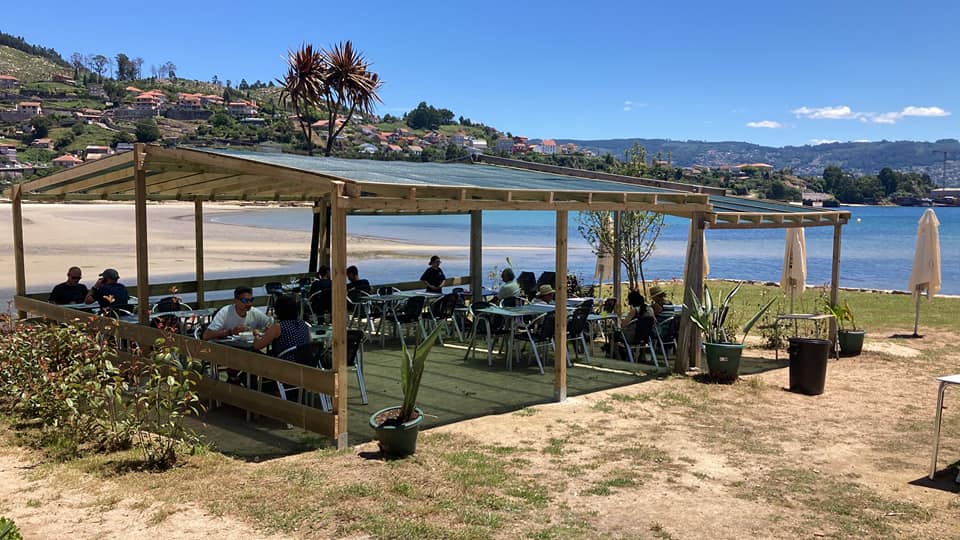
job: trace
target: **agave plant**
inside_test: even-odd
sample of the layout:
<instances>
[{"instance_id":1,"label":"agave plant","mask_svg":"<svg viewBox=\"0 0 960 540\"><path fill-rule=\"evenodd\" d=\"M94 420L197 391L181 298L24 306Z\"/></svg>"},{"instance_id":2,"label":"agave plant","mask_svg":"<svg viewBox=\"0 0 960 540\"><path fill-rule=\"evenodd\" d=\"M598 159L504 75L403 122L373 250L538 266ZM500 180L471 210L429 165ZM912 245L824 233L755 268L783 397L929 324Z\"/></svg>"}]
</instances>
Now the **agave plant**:
<instances>
[{"instance_id":1,"label":"agave plant","mask_svg":"<svg viewBox=\"0 0 960 540\"><path fill-rule=\"evenodd\" d=\"M427 358L436 341L442 326L437 326L423 341L415 346L412 352L408 350L404 339L401 339L402 350L401 369L401 386L403 394L403 399L398 420L403 423L412 420L416 406L418 393Z\"/></svg>"},{"instance_id":2,"label":"agave plant","mask_svg":"<svg viewBox=\"0 0 960 540\"><path fill-rule=\"evenodd\" d=\"M730 309L730 305L733 298L741 288L743 282L738 282L734 288L725 296L720 304L715 304L708 286L704 285L703 303L691 289L691 295L693 306L685 306L693 322L702 332L705 343L736 343L726 334L725 325ZM773 298L746 322L741 330L743 337L740 343L742 344L750 330L771 305L775 302L777 298Z\"/></svg>"}]
</instances>

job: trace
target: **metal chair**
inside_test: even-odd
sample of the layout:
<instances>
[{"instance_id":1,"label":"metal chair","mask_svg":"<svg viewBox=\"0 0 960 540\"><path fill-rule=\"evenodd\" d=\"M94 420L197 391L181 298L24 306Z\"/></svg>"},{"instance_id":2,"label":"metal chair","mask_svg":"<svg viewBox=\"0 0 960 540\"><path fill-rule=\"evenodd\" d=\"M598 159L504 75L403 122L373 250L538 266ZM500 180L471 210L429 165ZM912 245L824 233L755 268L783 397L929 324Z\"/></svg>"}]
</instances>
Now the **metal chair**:
<instances>
[{"instance_id":1,"label":"metal chair","mask_svg":"<svg viewBox=\"0 0 960 540\"><path fill-rule=\"evenodd\" d=\"M473 355L475 359L476 348L475 345L476 334L482 325L484 329L486 337L488 366L492 366L492 352L495 344L500 341L502 350L504 339L512 338L510 325L506 319L500 315L479 313L479 311L492 305L487 302L474 302L469 306L473 321L473 330L471 342L473 350Z\"/></svg>"},{"instance_id":2,"label":"metal chair","mask_svg":"<svg viewBox=\"0 0 960 540\"><path fill-rule=\"evenodd\" d=\"M512 337L521 343L529 342L541 375L545 373L538 348L541 346L549 345L555 349L555 314L552 312L547 312L537 317L528 323L518 328L517 333Z\"/></svg>"},{"instance_id":3,"label":"metal chair","mask_svg":"<svg viewBox=\"0 0 960 540\"><path fill-rule=\"evenodd\" d=\"M400 339L404 339L403 326L410 324L417 324L423 338L427 335L423 322L423 311L426 298L423 296L412 296L406 300L402 307L398 307L392 310L396 327L397 335Z\"/></svg>"},{"instance_id":4,"label":"metal chair","mask_svg":"<svg viewBox=\"0 0 960 540\"><path fill-rule=\"evenodd\" d=\"M591 362L589 347L586 338L589 328L588 318L592 310L593 301L588 300L575 309L572 316L568 322L567 329L566 343L574 342L574 350L575 356L579 361L579 354L577 350L577 341L581 344L583 348L585 357L587 363Z\"/></svg>"}]
</instances>

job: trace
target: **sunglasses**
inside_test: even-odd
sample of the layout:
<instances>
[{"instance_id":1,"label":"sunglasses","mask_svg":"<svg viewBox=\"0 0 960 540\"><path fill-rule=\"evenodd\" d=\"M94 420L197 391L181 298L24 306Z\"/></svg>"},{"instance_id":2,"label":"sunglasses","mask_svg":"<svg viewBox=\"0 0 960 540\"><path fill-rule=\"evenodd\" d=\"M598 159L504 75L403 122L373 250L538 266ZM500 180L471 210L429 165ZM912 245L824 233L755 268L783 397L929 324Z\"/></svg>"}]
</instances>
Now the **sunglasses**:
<instances>
[{"instance_id":1,"label":"sunglasses","mask_svg":"<svg viewBox=\"0 0 960 540\"><path fill-rule=\"evenodd\" d=\"M242 303L247 304L251 304L255 301L254 300L253 298L240 298L238 300Z\"/></svg>"}]
</instances>

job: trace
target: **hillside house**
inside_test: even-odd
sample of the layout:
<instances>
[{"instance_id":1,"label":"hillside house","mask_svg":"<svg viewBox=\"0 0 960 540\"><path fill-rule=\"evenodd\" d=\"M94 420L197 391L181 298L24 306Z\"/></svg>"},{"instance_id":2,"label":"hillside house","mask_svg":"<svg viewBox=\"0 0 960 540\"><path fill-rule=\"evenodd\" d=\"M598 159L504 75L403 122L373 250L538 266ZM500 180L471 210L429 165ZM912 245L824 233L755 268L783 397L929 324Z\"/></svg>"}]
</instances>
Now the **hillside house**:
<instances>
[{"instance_id":1,"label":"hillside house","mask_svg":"<svg viewBox=\"0 0 960 540\"><path fill-rule=\"evenodd\" d=\"M514 140L510 138L505 137L501 137L496 140L495 147L496 151L501 152L507 153L511 153L514 145Z\"/></svg>"},{"instance_id":2,"label":"hillside house","mask_svg":"<svg viewBox=\"0 0 960 540\"><path fill-rule=\"evenodd\" d=\"M315 122L311 126L312 129L321 133L321 135L328 133L329 119L323 119ZM343 119L339 117L335 121L335 130L340 128L344 123Z\"/></svg>"},{"instance_id":3,"label":"hillside house","mask_svg":"<svg viewBox=\"0 0 960 540\"><path fill-rule=\"evenodd\" d=\"M578 149L575 143L567 143L560 146L560 152L565 155L572 155L577 153Z\"/></svg>"},{"instance_id":4,"label":"hillside house","mask_svg":"<svg viewBox=\"0 0 960 540\"><path fill-rule=\"evenodd\" d=\"M552 155L556 154L557 146L556 141L547 139L549 140L543 140L540 145L538 145L540 149L539 152L545 155Z\"/></svg>"},{"instance_id":5,"label":"hillside house","mask_svg":"<svg viewBox=\"0 0 960 540\"><path fill-rule=\"evenodd\" d=\"M358 146L358 152L362 154L375 154L377 151L377 146L369 143L364 143Z\"/></svg>"},{"instance_id":6,"label":"hillside house","mask_svg":"<svg viewBox=\"0 0 960 540\"><path fill-rule=\"evenodd\" d=\"M176 108L183 110L199 110L203 108L203 106L200 94L179 93L177 97Z\"/></svg>"},{"instance_id":7,"label":"hillside house","mask_svg":"<svg viewBox=\"0 0 960 540\"><path fill-rule=\"evenodd\" d=\"M255 101L239 100L240 101L230 102L227 106L227 112L232 116L240 118L253 117L258 115L258 107Z\"/></svg>"},{"instance_id":8,"label":"hillside house","mask_svg":"<svg viewBox=\"0 0 960 540\"><path fill-rule=\"evenodd\" d=\"M43 114L41 104L40 102L21 102L17 104L16 111L22 115L28 118L35 116L40 116Z\"/></svg>"},{"instance_id":9,"label":"hillside house","mask_svg":"<svg viewBox=\"0 0 960 540\"><path fill-rule=\"evenodd\" d=\"M33 140L30 144L31 148L45 149L50 150L54 148L54 141L50 138L39 138Z\"/></svg>"},{"instance_id":10,"label":"hillside house","mask_svg":"<svg viewBox=\"0 0 960 540\"><path fill-rule=\"evenodd\" d=\"M102 84L86 84L86 90L87 94L93 97L102 98L106 98L107 96Z\"/></svg>"},{"instance_id":11,"label":"hillside house","mask_svg":"<svg viewBox=\"0 0 960 540\"><path fill-rule=\"evenodd\" d=\"M90 124L93 123L100 122L102 118L102 111L94 109L86 109L86 108L74 112L74 115L79 121Z\"/></svg>"},{"instance_id":12,"label":"hillside house","mask_svg":"<svg viewBox=\"0 0 960 540\"><path fill-rule=\"evenodd\" d=\"M52 160L52 165L67 168L71 168L75 166L83 163L83 161L76 157L71 154L66 154L56 158Z\"/></svg>"},{"instance_id":13,"label":"hillside house","mask_svg":"<svg viewBox=\"0 0 960 540\"><path fill-rule=\"evenodd\" d=\"M462 132L458 132L450 137L450 143L455 146L460 147L464 147L466 144L466 139L467 135Z\"/></svg>"},{"instance_id":14,"label":"hillside house","mask_svg":"<svg viewBox=\"0 0 960 540\"><path fill-rule=\"evenodd\" d=\"M157 96L151 93L142 93L135 98L133 109L145 115L153 116L159 112L160 100Z\"/></svg>"},{"instance_id":15,"label":"hillside house","mask_svg":"<svg viewBox=\"0 0 960 540\"><path fill-rule=\"evenodd\" d=\"M513 139L515 143L524 145L524 146L528 145L528 139L527 137L519 136L515 136Z\"/></svg>"},{"instance_id":16,"label":"hillside house","mask_svg":"<svg viewBox=\"0 0 960 540\"><path fill-rule=\"evenodd\" d=\"M108 156L113 153L108 146L88 145L84 151L84 161L94 161Z\"/></svg>"},{"instance_id":17,"label":"hillside house","mask_svg":"<svg viewBox=\"0 0 960 540\"><path fill-rule=\"evenodd\" d=\"M366 124L360 126L360 130L362 135L369 137L371 136L375 136L379 134L379 130L373 125Z\"/></svg>"},{"instance_id":18,"label":"hillside house","mask_svg":"<svg viewBox=\"0 0 960 540\"><path fill-rule=\"evenodd\" d=\"M19 87L19 79L11 75L0 74L0 89L11 89Z\"/></svg>"},{"instance_id":19,"label":"hillside house","mask_svg":"<svg viewBox=\"0 0 960 540\"><path fill-rule=\"evenodd\" d=\"M529 145L525 143L517 143L515 142L511 151L512 154L522 154L528 152L530 149Z\"/></svg>"},{"instance_id":20,"label":"hillside house","mask_svg":"<svg viewBox=\"0 0 960 540\"><path fill-rule=\"evenodd\" d=\"M390 152L397 153L402 153L403 149L399 146L394 144L388 144L386 149Z\"/></svg>"},{"instance_id":21,"label":"hillside house","mask_svg":"<svg viewBox=\"0 0 960 540\"><path fill-rule=\"evenodd\" d=\"M56 82L73 86L76 86L76 82L73 78L68 75L58 74L54 74L52 78L53 82Z\"/></svg>"},{"instance_id":22,"label":"hillside house","mask_svg":"<svg viewBox=\"0 0 960 540\"><path fill-rule=\"evenodd\" d=\"M202 106L223 106L224 102L223 98L221 96L213 95L204 95L200 96Z\"/></svg>"},{"instance_id":23,"label":"hillside house","mask_svg":"<svg viewBox=\"0 0 960 540\"><path fill-rule=\"evenodd\" d=\"M0 163L6 162L16 164L17 162L17 158L16 145L12 143L0 142Z\"/></svg>"},{"instance_id":24,"label":"hillside house","mask_svg":"<svg viewBox=\"0 0 960 540\"><path fill-rule=\"evenodd\" d=\"M408 154L409 153L414 156L419 156L421 155L423 151L422 147L415 145L411 145L407 147Z\"/></svg>"}]
</instances>

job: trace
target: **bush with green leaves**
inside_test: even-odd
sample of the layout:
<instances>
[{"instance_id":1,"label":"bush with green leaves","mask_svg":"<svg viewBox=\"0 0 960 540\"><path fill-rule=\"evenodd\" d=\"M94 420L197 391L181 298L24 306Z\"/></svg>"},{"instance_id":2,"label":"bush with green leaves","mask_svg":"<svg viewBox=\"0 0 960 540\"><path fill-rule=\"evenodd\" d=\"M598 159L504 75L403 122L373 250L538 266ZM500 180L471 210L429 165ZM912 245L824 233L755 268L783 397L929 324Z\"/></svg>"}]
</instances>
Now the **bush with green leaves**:
<instances>
[{"instance_id":1,"label":"bush with green leaves","mask_svg":"<svg viewBox=\"0 0 960 540\"><path fill-rule=\"evenodd\" d=\"M22 536L20 530L12 519L6 517L0 516L0 539L5 540L22 540Z\"/></svg>"}]
</instances>

